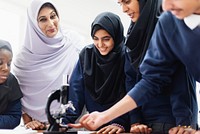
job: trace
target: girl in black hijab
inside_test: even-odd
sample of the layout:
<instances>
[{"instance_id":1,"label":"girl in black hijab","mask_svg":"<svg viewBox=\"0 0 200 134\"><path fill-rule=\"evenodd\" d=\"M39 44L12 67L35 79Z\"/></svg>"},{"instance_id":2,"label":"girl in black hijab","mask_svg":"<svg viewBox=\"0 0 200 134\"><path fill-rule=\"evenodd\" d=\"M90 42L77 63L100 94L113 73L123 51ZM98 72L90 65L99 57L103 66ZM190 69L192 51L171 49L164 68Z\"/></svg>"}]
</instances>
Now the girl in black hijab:
<instances>
[{"instance_id":1,"label":"girl in black hijab","mask_svg":"<svg viewBox=\"0 0 200 134\"><path fill-rule=\"evenodd\" d=\"M125 84L124 63L125 59L124 54L125 54L124 43L124 30L120 18L116 15L110 12L103 12L96 17L91 26L91 36L94 42L94 43L85 47L81 52L79 57L79 61L72 75L70 83L70 90L75 91L75 99L71 99L76 109L77 114L80 115L84 105L86 105L86 108L89 113L95 111L103 111L109 108L121 99L126 93ZM128 113L112 121L107 124L108 126L102 129L105 132L109 132L113 133L118 132L124 132L129 130Z\"/></svg>"},{"instance_id":2,"label":"girl in black hijab","mask_svg":"<svg viewBox=\"0 0 200 134\"><path fill-rule=\"evenodd\" d=\"M21 118L21 113L22 115L21 109L21 105L20 98L22 97L22 93L19 86L18 82L14 75L11 73L10 73L12 57L13 55L10 43L6 41L2 40L0 40L0 129L12 129L19 125Z\"/></svg>"}]
</instances>

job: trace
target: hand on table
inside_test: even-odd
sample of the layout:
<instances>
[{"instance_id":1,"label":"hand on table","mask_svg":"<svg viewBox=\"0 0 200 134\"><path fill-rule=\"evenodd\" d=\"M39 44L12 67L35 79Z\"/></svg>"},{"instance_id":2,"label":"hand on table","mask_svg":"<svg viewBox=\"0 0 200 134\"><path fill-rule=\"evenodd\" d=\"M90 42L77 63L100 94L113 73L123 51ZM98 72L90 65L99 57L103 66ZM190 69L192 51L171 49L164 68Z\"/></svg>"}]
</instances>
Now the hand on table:
<instances>
[{"instance_id":1,"label":"hand on table","mask_svg":"<svg viewBox=\"0 0 200 134\"><path fill-rule=\"evenodd\" d=\"M143 124L135 123L136 124L132 124L130 130L131 133L136 133L145 134L149 134L153 131L152 130L151 128L148 128L148 126Z\"/></svg>"},{"instance_id":2,"label":"hand on table","mask_svg":"<svg viewBox=\"0 0 200 134\"><path fill-rule=\"evenodd\" d=\"M169 131L169 134L200 134L200 131L197 131L189 127L182 126L178 126L178 127L171 128Z\"/></svg>"},{"instance_id":3,"label":"hand on table","mask_svg":"<svg viewBox=\"0 0 200 134\"><path fill-rule=\"evenodd\" d=\"M91 112L93 113L83 115L80 119L79 122L80 123L74 124L67 124L71 127L76 128L83 128L83 127L87 129L88 130L95 130L104 124L105 119L104 118L103 114L100 112Z\"/></svg>"},{"instance_id":4,"label":"hand on table","mask_svg":"<svg viewBox=\"0 0 200 134\"><path fill-rule=\"evenodd\" d=\"M121 133L125 132L124 128L122 128L113 124L114 125L109 125L105 127L104 127L95 133L99 134L103 133L107 134L106 133L112 134L117 133Z\"/></svg>"},{"instance_id":5,"label":"hand on table","mask_svg":"<svg viewBox=\"0 0 200 134\"><path fill-rule=\"evenodd\" d=\"M32 120L32 118L26 113L25 112L22 116L24 121L25 126L27 129L31 128L29 129L38 130L42 130L46 129L47 125L46 127L46 124L42 123L41 122L36 120Z\"/></svg>"},{"instance_id":6,"label":"hand on table","mask_svg":"<svg viewBox=\"0 0 200 134\"><path fill-rule=\"evenodd\" d=\"M36 120L34 120L25 124L25 127L29 129L29 128L33 130L43 130L47 128L45 124L40 122Z\"/></svg>"}]
</instances>

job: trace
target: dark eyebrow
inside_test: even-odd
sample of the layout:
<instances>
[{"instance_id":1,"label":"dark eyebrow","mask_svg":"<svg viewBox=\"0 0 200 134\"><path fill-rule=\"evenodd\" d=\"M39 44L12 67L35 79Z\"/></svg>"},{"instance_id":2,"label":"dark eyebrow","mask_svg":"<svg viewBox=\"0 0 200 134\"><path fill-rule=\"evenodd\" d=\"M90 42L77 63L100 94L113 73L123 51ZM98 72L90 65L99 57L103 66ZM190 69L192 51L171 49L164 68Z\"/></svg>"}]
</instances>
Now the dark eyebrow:
<instances>
[{"instance_id":1,"label":"dark eyebrow","mask_svg":"<svg viewBox=\"0 0 200 134\"><path fill-rule=\"evenodd\" d=\"M109 36L105 36L102 38L112 38L112 37L108 35Z\"/></svg>"},{"instance_id":2,"label":"dark eyebrow","mask_svg":"<svg viewBox=\"0 0 200 134\"><path fill-rule=\"evenodd\" d=\"M120 1L116 2L119 4L124 2L124 0L122 0Z\"/></svg>"},{"instance_id":3,"label":"dark eyebrow","mask_svg":"<svg viewBox=\"0 0 200 134\"><path fill-rule=\"evenodd\" d=\"M113 38L109 35L105 36L100 39L109 38ZM97 36L93 36L93 38L99 38Z\"/></svg>"}]
</instances>

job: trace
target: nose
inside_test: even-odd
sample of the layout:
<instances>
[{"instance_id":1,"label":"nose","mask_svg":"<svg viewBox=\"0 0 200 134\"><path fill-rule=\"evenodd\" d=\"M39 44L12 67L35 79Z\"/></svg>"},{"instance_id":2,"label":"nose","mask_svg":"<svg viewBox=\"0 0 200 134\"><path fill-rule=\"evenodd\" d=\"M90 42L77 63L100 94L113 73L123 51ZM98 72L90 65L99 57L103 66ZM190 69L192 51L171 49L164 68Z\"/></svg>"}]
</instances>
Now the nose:
<instances>
[{"instance_id":1,"label":"nose","mask_svg":"<svg viewBox=\"0 0 200 134\"><path fill-rule=\"evenodd\" d=\"M7 64L3 64L2 66L1 64L1 69L4 71L8 71L9 69L8 65Z\"/></svg>"},{"instance_id":2,"label":"nose","mask_svg":"<svg viewBox=\"0 0 200 134\"><path fill-rule=\"evenodd\" d=\"M99 48L103 46L103 44L102 40L99 40L97 45L98 45Z\"/></svg>"},{"instance_id":3,"label":"nose","mask_svg":"<svg viewBox=\"0 0 200 134\"><path fill-rule=\"evenodd\" d=\"M47 25L48 27L52 27L54 25L54 21L50 19L49 18Z\"/></svg>"},{"instance_id":4,"label":"nose","mask_svg":"<svg viewBox=\"0 0 200 134\"><path fill-rule=\"evenodd\" d=\"M163 0L162 5L164 11L168 11L172 9L173 6L172 1L173 0Z\"/></svg>"},{"instance_id":5,"label":"nose","mask_svg":"<svg viewBox=\"0 0 200 134\"><path fill-rule=\"evenodd\" d=\"M125 14L128 10L128 7L124 4L122 4L121 6L122 8L122 10Z\"/></svg>"}]
</instances>

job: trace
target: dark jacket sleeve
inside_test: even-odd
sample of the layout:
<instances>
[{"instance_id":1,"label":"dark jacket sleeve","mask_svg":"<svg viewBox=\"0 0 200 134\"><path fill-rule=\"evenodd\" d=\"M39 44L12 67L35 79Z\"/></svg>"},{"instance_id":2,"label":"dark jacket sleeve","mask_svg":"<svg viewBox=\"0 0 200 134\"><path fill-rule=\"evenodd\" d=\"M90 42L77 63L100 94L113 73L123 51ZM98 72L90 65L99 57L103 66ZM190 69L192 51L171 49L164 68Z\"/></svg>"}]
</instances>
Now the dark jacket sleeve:
<instances>
[{"instance_id":1,"label":"dark jacket sleeve","mask_svg":"<svg viewBox=\"0 0 200 134\"><path fill-rule=\"evenodd\" d=\"M85 104L84 90L83 87L84 89L83 82L82 71L80 62L78 60L78 62L74 70L73 71L72 75L70 79L69 96L69 100L72 101L73 105L75 109L75 111L71 111L70 115L71 114L75 115L73 116L67 115L65 119L63 120L65 124L70 123L74 123L78 118L81 114L84 106ZM70 112L69 110L68 112Z\"/></svg>"},{"instance_id":2,"label":"dark jacket sleeve","mask_svg":"<svg viewBox=\"0 0 200 134\"><path fill-rule=\"evenodd\" d=\"M126 82L126 91L129 92L134 86L140 78L140 73L138 72L137 74L137 71L140 71L138 70L134 70L136 69L132 66L129 58L130 58L126 52L125 57L125 65L124 70L125 68ZM139 107L129 112L130 120L130 125L136 123L140 123L141 121L141 107Z\"/></svg>"},{"instance_id":3,"label":"dark jacket sleeve","mask_svg":"<svg viewBox=\"0 0 200 134\"><path fill-rule=\"evenodd\" d=\"M4 114L1 114L0 117L0 129L13 129L19 125L20 123L22 113L21 110L21 102L19 98L18 100L14 101L9 104L7 109Z\"/></svg>"}]
</instances>

